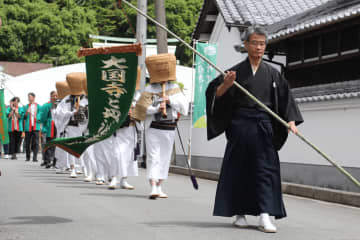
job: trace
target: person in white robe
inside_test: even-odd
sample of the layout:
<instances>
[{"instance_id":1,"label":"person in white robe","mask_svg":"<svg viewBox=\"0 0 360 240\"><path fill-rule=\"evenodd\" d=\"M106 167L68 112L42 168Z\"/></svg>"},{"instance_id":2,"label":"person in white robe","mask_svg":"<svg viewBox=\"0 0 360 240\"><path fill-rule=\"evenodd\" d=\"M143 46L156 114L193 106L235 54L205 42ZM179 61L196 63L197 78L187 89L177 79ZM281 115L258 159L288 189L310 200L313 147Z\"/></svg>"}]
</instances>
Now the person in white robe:
<instances>
[{"instance_id":1,"label":"person in white robe","mask_svg":"<svg viewBox=\"0 0 360 240\"><path fill-rule=\"evenodd\" d=\"M70 94L70 89L66 81L59 81L57 82L56 83L56 89L58 94L58 98L55 104L54 108L51 109L51 114L52 118L54 121L56 129L56 138L62 137L66 137L65 126L60 120L62 119L60 116L56 116L56 109L59 104L61 101L63 99ZM66 173L66 169L70 169L70 165L68 159L68 153L60 148L56 147L55 152L56 166L55 166L57 174L61 174Z\"/></svg>"},{"instance_id":2,"label":"person in white robe","mask_svg":"<svg viewBox=\"0 0 360 240\"><path fill-rule=\"evenodd\" d=\"M86 77L85 73L70 73L66 76L66 80L69 86L70 90L70 95L66 96L59 104L56 108L54 112L55 122L56 123L60 133L65 132L65 137L76 137L81 136L87 127L85 118L79 116L81 113L80 108L85 108L88 103L87 99L84 95L84 91L82 85L83 78L87 78ZM68 154L68 159L71 170L70 177L75 178L84 165L83 160L72 155ZM78 168L77 172L76 166Z\"/></svg>"},{"instance_id":3,"label":"person in white robe","mask_svg":"<svg viewBox=\"0 0 360 240\"><path fill-rule=\"evenodd\" d=\"M120 188L123 189L133 190L135 188L126 181L128 177L138 176L138 166L137 157L135 154L135 149L137 145L137 131L142 130L140 123L131 118L131 112L140 96L140 92L136 91L134 95L134 99L127 118L123 124L122 127L117 130L112 138L112 144L114 155L110 160L110 174L112 179L108 189L115 189L119 181L120 183Z\"/></svg>"},{"instance_id":4,"label":"person in white robe","mask_svg":"<svg viewBox=\"0 0 360 240\"><path fill-rule=\"evenodd\" d=\"M147 177L151 186L150 199L160 198L167 198L168 196L162 191L162 184L168 177L168 175L175 136L175 129L177 124L178 114L187 115L188 111L189 103L177 84L173 82L166 82L166 95L162 97L162 87L160 83L153 83L148 85L144 90L145 95L152 95L153 103L146 108L145 131L146 156L147 164ZM166 107L167 117L163 118L162 113Z\"/></svg>"},{"instance_id":5,"label":"person in white robe","mask_svg":"<svg viewBox=\"0 0 360 240\"><path fill-rule=\"evenodd\" d=\"M175 135L175 130L179 114L187 115L188 111L189 103L176 81L176 58L174 54L159 54L147 57L145 61L150 77L150 84L145 87L145 89L136 105L133 117L138 120L145 120L144 129L145 127L145 137L147 168L147 177L151 186L150 199L163 198L168 198L167 194L162 191L162 184L168 177L169 170Z\"/></svg>"}]
</instances>

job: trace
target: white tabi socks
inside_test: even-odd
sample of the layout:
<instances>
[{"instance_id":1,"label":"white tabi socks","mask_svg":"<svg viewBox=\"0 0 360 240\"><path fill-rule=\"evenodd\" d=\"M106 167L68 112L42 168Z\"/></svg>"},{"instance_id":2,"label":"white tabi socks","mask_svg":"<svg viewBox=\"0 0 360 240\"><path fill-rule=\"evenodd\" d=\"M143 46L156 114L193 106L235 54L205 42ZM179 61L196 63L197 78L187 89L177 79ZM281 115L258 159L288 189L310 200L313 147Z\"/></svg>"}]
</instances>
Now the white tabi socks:
<instances>
[{"instance_id":1,"label":"white tabi socks","mask_svg":"<svg viewBox=\"0 0 360 240\"><path fill-rule=\"evenodd\" d=\"M162 198L168 198L168 195L163 192L161 186L157 186L158 195L160 195L157 197Z\"/></svg>"},{"instance_id":2,"label":"white tabi socks","mask_svg":"<svg viewBox=\"0 0 360 240\"><path fill-rule=\"evenodd\" d=\"M116 188L117 182L117 177L113 177L109 186L108 189L110 189L114 190Z\"/></svg>"},{"instance_id":3,"label":"white tabi socks","mask_svg":"<svg viewBox=\"0 0 360 240\"><path fill-rule=\"evenodd\" d=\"M84 178L84 182L92 182L93 180L93 179L92 175L90 175Z\"/></svg>"},{"instance_id":4,"label":"white tabi socks","mask_svg":"<svg viewBox=\"0 0 360 240\"><path fill-rule=\"evenodd\" d=\"M126 181L126 178L122 178L120 182L120 187L123 189L131 190L136 189Z\"/></svg>"},{"instance_id":5,"label":"white tabi socks","mask_svg":"<svg viewBox=\"0 0 360 240\"><path fill-rule=\"evenodd\" d=\"M264 232L269 233L276 233L277 229L271 222L269 214L265 213L261 213L263 214L260 214L259 229Z\"/></svg>"},{"instance_id":6,"label":"white tabi socks","mask_svg":"<svg viewBox=\"0 0 360 240\"><path fill-rule=\"evenodd\" d=\"M236 215L236 219L233 224L235 226L241 228L245 228L249 226L249 225L247 221L245 216L243 215Z\"/></svg>"},{"instance_id":7,"label":"white tabi socks","mask_svg":"<svg viewBox=\"0 0 360 240\"><path fill-rule=\"evenodd\" d=\"M77 175L76 170L74 167L71 171L70 177L73 178L77 178Z\"/></svg>"},{"instance_id":8,"label":"white tabi socks","mask_svg":"<svg viewBox=\"0 0 360 240\"><path fill-rule=\"evenodd\" d=\"M152 189L149 197L151 199L156 199L158 196L159 198L158 189L156 185L152 185Z\"/></svg>"}]
</instances>

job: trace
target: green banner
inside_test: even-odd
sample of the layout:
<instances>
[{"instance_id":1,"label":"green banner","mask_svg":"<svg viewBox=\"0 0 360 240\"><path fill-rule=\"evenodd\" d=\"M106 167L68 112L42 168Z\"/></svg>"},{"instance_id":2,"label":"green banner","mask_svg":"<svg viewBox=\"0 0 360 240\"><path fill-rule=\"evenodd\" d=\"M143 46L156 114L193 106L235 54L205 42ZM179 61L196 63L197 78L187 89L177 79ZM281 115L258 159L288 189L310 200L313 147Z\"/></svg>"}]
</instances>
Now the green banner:
<instances>
[{"instance_id":1,"label":"green banner","mask_svg":"<svg viewBox=\"0 0 360 240\"><path fill-rule=\"evenodd\" d=\"M137 65L138 61L137 52L133 50L133 52L121 53L99 54L91 54L86 55L86 70L87 76L89 123L88 122L89 135L80 137L68 138L57 138L45 146L45 149L54 145L63 149L73 155L78 157L91 145L107 138L113 134L121 125L126 118L132 102L135 89L137 74Z\"/></svg>"},{"instance_id":2,"label":"green banner","mask_svg":"<svg viewBox=\"0 0 360 240\"><path fill-rule=\"evenodd\" d=\"M208 85L211 80L215 78L216 74L216 70L213 68L201 58L197 55L196 58L195 65L196 63L195 82L194 104L193 111L193 126L196 128L206 128L206 103L205 92ZM209 59L212 63L216 64L217 48L216 44L198 43L196 45L197 50L203 55Z\"/></svg>"},{"instance_id":3,"label":"green banner","mask_svg":"<svg viewBox=\"0 0 360 240\"><path fill-rule=\"evenodd\" d=\"M7 144L9 143L8 126L8 121L6 115L6 108L4 98L4 89L0 89L0 131L1 143L3 144Z\"/></svg>"}]
</instances>

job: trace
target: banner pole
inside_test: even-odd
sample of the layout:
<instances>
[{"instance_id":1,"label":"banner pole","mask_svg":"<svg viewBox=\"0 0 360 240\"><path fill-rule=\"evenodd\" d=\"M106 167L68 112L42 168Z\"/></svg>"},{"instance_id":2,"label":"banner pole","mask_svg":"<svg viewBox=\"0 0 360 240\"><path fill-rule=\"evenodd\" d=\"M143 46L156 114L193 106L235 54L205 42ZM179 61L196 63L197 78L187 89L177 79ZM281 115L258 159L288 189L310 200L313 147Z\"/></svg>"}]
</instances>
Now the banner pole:
<instances>
[{"instance_id":1,"label":"banner pole","mask_svg":"<svg viewBox=\"0 0 360 240\"><path fill-rule=\"evenodd\" d=\"M195 67L195 54L193 51L192 62L192 84L191 91L190 110L190 120L189 135L188 150L188 154L187 158L190 165L191 167L191 162L192 158L191 154L192 150L191 146L192 142L192 138L193 122L194 101L194 95L195 81L194 77ZM197 43L197 41L194 41L193 43L193 47L195 50Z\"/></svg>"}]
</instances>

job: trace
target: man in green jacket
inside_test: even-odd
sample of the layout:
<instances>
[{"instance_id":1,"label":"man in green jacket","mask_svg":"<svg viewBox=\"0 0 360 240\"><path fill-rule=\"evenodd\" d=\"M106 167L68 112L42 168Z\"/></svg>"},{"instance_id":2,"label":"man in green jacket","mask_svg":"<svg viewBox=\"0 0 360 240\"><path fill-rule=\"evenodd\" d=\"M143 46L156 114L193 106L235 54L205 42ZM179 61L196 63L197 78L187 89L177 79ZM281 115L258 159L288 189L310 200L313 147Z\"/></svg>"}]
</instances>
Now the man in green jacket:
<instances>
[{"instance_id":1,"label":"man in green jacket","mask_svg":"<svg viewBox=\"0 0 360 240\"><path fill-rule=\"evenodd\" d=\"M29 104L28 104L23 107L24 111L25 127L25 131L26 153L26 161L30 161L30 156L31 150L33 153L33 162L38 162L37 157L37 156L39 149L39 133L41 126L41 105L35 103L35 94L33 93L29 93L28 96ZM31 142L31 147L30 145Z\"/></svg>"},{"instance_id":2,"label":"man in green jacket","mask_svg":"<svg viewBox=\"0 0 360 240\"><path fill-rule=\"evenodd\" d=\"M10 141L10 152L9 150L10 155L12 155L11 159L15 160L17 159L16 155L19 143L23 129L22 118L23 120L23 109L18 106L20 100L18 97L14 97L11 101L9 106L8 106L6 111L6 115L8 119L8 130Z\"/></svg>"},{"instance_id":3,"label":"man in green jacket","mask_svg":"<svg viewBox=\"0 0 360 240\"><path fill-rule=\"evenodd\" d=\"M42 133L46 135L46 144L55 138L56 138L56 129L54 121L52 118L51 111L56 108L57 92L53 90L50 94L50 101L42 106L42 118L41 120L43 125L42 132ZM50 168L51 166L55 167L56 162L55 155L55 147L51 147L46 150L44 154L44 163L46 168Z\"/></svg>"}]
</instances>

